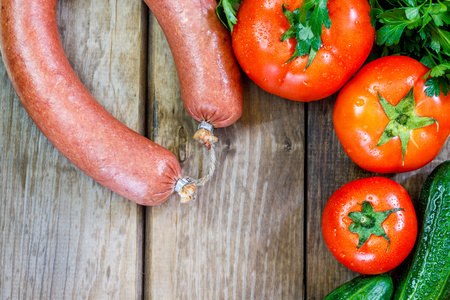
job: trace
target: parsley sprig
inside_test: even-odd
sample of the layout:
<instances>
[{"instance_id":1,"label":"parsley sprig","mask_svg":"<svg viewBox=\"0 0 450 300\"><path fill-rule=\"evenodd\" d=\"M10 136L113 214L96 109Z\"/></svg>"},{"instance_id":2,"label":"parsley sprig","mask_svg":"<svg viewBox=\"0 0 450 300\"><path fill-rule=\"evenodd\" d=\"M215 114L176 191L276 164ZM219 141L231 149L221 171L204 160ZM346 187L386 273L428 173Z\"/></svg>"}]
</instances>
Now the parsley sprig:
<instances>
[{"instance_id":1,"label":"parsley sprig","mask_svg":"<svg viewBox=\"0 0 450 300\"><path fill-rule=\"evenodd\" d=\"M228 30L232 32L233 30L233 26L236 24L237 20L236 15L238 7L242 0L220 0L217 6L216 11L217 14L219 18L223 24Z\"/></svg>"},{"instance_id":2,"label":"parsley sprig","mask_svg":"<svg viewBox=\"0 0 450 300\"><path fill-rule=\"evenodd\" d=\"M307 65L305 69L308 67L315 57L322 44L321 36L322 32L322 26L329 29L331 25L327 4L328 0L304 0L300 7L291 12L284 3L281 8L283 13L290 23L290 28L280 37L282 42L294 37L297 41L295 51L286 64L298 57L302 56L309 55ZM218 17L228 30L233 31L233 27L237 21L236 14L239 6L243 0L220 0L216 9Z\"/></svg>"},{"instance_id":3,"label":"parsley sprig","mask_svg":"<svg viewBox=\"0 0 450 300\"><path fill-rule=\"evenodd\" d=\"M409 56L419 60L431 69L424 77L426 79L426 87L425 91L428 96L439 95L441 91L445 95L450 94L450 33L449 29L450 21L450 1L444 0L369 0L372 7L371 13L372 19L372 23L376 29L376 43L382 47L382 56L389 55L400 54Z\"/></svg>"},{"instance_id":4,"label":"parsley sprig","mask_svg":"<svg viewBox=\"0 0 450 300\"><path fill-rule=\"evenodd\" d=\"M288 9L286 4L281 5L283 13L290 23L290 28L285 32L281 38L281 41L285 41L291 38L295 38L297 41L295 51L286 64L298 57L309 55L307 64L305 69L311 64L322 44L321 36L322 32L322 26L329 29L331 25L327 4L328 0L306 0L302 2L301 6L292 12Z\"/></svg>"}]
</instances>

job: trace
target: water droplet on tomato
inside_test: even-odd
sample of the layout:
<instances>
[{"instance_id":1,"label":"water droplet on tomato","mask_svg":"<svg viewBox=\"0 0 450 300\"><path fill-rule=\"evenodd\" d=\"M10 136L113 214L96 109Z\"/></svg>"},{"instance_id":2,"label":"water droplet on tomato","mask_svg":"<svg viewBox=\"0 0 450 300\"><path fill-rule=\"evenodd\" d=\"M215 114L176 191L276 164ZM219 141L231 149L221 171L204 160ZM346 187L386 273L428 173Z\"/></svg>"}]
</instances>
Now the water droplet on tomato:
<instances>
[{"instance_id":1,"label":"water droplet on tomato","mask_svg":"<svg viewBox=\"0 0 450 300\"><path fill-rule=\"evenodd\" d=\"M358 99L355 101L355 105L359 107L363 106L365 103L364 99Z\"/></svg>"}]
</instances>

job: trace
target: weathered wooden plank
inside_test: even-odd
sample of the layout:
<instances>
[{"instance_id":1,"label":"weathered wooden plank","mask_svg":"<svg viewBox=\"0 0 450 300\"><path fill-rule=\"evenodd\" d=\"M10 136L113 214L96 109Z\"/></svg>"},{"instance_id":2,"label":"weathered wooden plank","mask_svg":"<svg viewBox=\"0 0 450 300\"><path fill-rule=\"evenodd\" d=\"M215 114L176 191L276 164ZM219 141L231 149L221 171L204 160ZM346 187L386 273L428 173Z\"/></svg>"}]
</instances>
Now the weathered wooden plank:
<instances>
[{"instance_id":1,"label":"weathered wooden plank","mask_svg":"<svg viewBox=\"0 0 450 300\"><path fill-rule=\"evenodd\" d=\"M307 159L307 197L306 201L307 205L307 235L306 243L307 247L306 292L307 299L321 299L338 286L359 275L351 271L338 262L327 248L322 236L321 227L321 217L324 206L333 192L343 185L353 180L366 177L379 175L363 170L353 163L344 151L334 132L332 116L336 94L326 99L308 104ZM392 179L402 185L409 193L413 202L417 200L422 185L431 170L441 162L450 158L450 143L447 143L435 160L428 165L416 171L399 174L385 174L381 175Z\"/></svg>"},{"instance_id":2,"label":"weathered wooden plank","mask_svg":"<svg viewBox=\"0 0 450 300\"><path fill-rule=\"evenodd\" d=\"M332 115L336 94L325 99L308 104L307 162L306 166L307 172L307 215L306 242L307 248L306 291L307 299L321 299L336 287L357 275L343 266L337 261L328 249L323 239L321 227L321 218L324 206L331 194L341 186L350 181L359 178L370 176L370 172L365 172L352 163L350 159L343 150L334 132Z\"/></svg>"},{"instance_id":3,"label":"weathered wooden plank","mask_svg":"<svg viewBox=\"0 0 450 300\"><path fill-rule=\"evenodd\" d=\"M0 96L2 104L0 114L0 189L0 295L0 299L25 299L32 298L59 299L68 298L119 299L142 298L142 285L143 209L136 205L103 188L77 169L60 154L38 130L28 117L14 93L5 72L3 63L0 67ZM142 47L146 39L145 30L141 25L146 23L141 1L80 0L76 1L63 1L58 4L58 18L63 45L75 70L87 87L108 110L129 126L144 133L143 105L144 101L144 70L141 62L147 57Z\"/></svg>"},{"instance_id":4,"label":"weathered wooden plank","mask_svg":"<svg viewBox=\"0 0 450 300\"><path fill-rule=\"evenodd\" d=\"M217 170L212 180L198 191L198 199L186 205L180 205L178 197L174 196L161 206L149 209L147 220L147 232L145 294L148 299L301 299L303 295L303 266L304 136L304 104L285 100L265 93L244 76L245 106L244 115L237 123L225 129L215 130L220 141L217 145ZM197 124L184 110L178 90L176 75L171 55L164 37L155 19L151 17L150 38L150 59L149 94L154 112L153 129L155 140L175 152L182 162L184 174L195 178L204 175L208 167L208 153L192 139Z\"/></svg>"}]
</instances>

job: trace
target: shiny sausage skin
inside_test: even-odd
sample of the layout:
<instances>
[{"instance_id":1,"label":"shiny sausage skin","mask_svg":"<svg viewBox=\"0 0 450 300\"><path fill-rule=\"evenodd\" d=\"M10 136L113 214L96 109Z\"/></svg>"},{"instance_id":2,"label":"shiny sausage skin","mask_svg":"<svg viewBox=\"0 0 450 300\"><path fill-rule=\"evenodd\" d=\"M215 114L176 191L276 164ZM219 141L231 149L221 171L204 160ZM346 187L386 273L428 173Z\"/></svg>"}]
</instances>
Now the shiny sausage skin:
<instances>
[{"instance_id":1,"label":"shiny sausage skin","mask_svg":"<svg viewBox=\"0 0 450 300\"><path fill-rule=\"evenodd\" d=\"M80 81L69 64L61 44L58 32L56 17L56 0L1 0L1 25L0 39L1 51L6 68L15 90L25 109L41 131L62 154L88 175L106 187L132 201L142 205L155 205L162 202L172 194L177 180L181 178L181 168L175 156L170 151L135 132L121 123L104 109L87 90Z\"/></svg>"},{"instance_id":2,"label":"shiny sausage skin","mask_svg":"<svg viewBox=\"0 0 450 300\"><path fill-rule=\"evenodd\" d=\"M191 116L198 121L206 121L216 128L229 126L239 119L242 114L243 106L243 97L241 80L239 68L232 49L230 35L218 18L215 11L217 5L216 0L181 0L177 1L159 0L143 0L149 7L164 32L173 56L179 80L181 95L186 109Z\"/></svg>"}]
</instances>

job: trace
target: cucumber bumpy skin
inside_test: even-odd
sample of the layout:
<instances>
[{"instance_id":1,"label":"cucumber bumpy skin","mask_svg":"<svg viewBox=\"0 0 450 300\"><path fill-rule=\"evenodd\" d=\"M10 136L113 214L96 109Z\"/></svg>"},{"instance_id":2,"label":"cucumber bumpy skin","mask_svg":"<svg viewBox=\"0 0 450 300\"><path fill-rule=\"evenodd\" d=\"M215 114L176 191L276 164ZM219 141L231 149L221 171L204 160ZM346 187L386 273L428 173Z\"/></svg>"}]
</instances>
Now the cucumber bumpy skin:
<instances>
[{"instance_id":1,"label":"cucumber bumpy skin","mask_svg":"<svg viewBox=\"0 0 450 300\"><path fill-rule=\"evenodd\" d=\"M324 298L324 300L387 300L391 299L393 292L394 288L392 278L386 274L382 274L380 275L372 276L368 276L364 275L357 277L350 281L340 286Z\"/></svg>"},{"instance_id":2,"label":"cucumber bumpy skin","mask_svg":"<svg viewBox=\"0 0 450 300\"><path fill-rule=\"evenodd\" d=\"M425 211L422 228L417 243L412 262L406 275L401 279L399 284L396 289L394 297L395 300L429 299L438 300L450 299L450 161L446 161L436 167L426 180L422 188L419 203Z\"/></svg>"}]
</instances>

